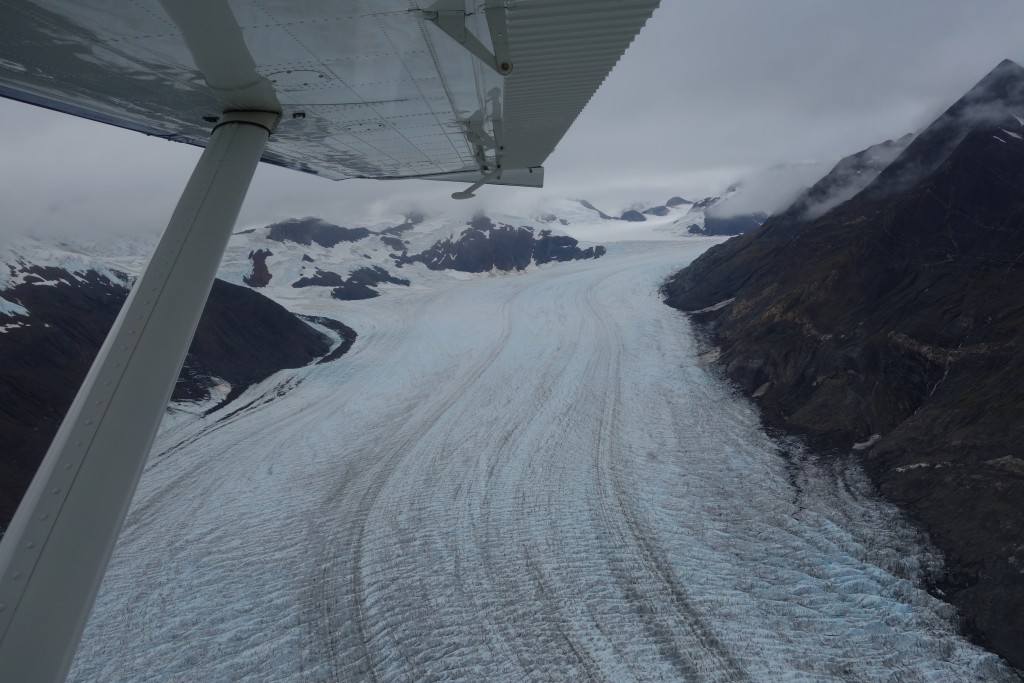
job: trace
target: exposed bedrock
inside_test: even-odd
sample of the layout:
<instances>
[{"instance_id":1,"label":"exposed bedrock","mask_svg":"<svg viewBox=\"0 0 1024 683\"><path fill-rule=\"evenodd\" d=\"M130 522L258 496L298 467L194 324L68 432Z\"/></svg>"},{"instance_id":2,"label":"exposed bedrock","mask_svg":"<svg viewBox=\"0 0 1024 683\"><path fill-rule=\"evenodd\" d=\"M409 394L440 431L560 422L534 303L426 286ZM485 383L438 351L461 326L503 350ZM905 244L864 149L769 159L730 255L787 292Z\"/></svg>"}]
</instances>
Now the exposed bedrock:
<instances>
[{"instance_id":1,"label":"exposed bedrock","mask_svg":"<svg viewBox=\"0 0 1024 683\"><path fill-rule=\"evenodd\" d=\"M269 226L268 239L281 242L289 241L308 246L314 243L322 247L329 248L343 242L355 242L374 234L366 228L348 228L335 225L321 219L313 217L308 217L297 219L290 219Z\"/></svg>"},{"instance_id":2,"label":"exposed bedrock","mask_svg":"<svg viewBox=\"0 0 1024 683\"><path fill-rule=\"evenodd\" d=\"M8 523L129 291L123 286L92 270L72 275L60 269L27 266L23 283L3 291L4 299L17 302L28 311L28 316L2 316L0 320L11 325L0 337L0 433L4 436L0 453L0 529ZM216 280L173 394L173 400L205 400L215 380L228 381L236 392L284 368L299 367L321 358L330 351L330 340L279 305L251 289Z\"/></svg>"},{"instance_id":3,"label":"exposed bedrock","mask_svg":"<svg viewBox=\"0 0 1024 683\"><path fill-rule=\"evenodd\" d=\"M248 258L252 263L252 268L251 272L243 277L243 283L251 287L258 288L267 286L272 278L272 276L266 263L266 259L274 254L268 249L259 249L250 251Z\"/></svg>"},{"instance_id":4,"label":"exposed bedrock","mask_svg":"<svg viewBox=\"0 0 1024 683\"><path fill-rule=\"evenodd\" d=\"M854 444L882 493L905 508L946 554L949 574L937 588L960 610L970 634L1024 670L1024 451L1024 258L1024 68L1005 61L901 152L884 170L870 169L872 154L849 158L787 210L756 230L714 247L666 283L667 303L696 314L721 350L720 363L729 377L758 401L765 421L846 451ZM835 180L855 166L875 179L847 200ZM840 201L822 214L819 207L838 196Z\"/></svg>"},{"instance_id":5,"label":"exposed bedrock","mask_svg":"<svg viewBox=\"0 0 1024 683\"><path fill-rule=\"evenodd\" d=\"M553 235L550 230L542 230L537 234L531 227L515 227L504 224L496 224L485 216L477 216L459 236L436 242L432 247L418 254L412 255L405 254L395 257L398 265L419 261L434 271L447 269L476 273L494 270L506 271L523 270L533 263L538 265L550 262L597 258L605 253L605 248L600 246L581 249L574 238L563 235Z\"/></svg>"}]
</instances>

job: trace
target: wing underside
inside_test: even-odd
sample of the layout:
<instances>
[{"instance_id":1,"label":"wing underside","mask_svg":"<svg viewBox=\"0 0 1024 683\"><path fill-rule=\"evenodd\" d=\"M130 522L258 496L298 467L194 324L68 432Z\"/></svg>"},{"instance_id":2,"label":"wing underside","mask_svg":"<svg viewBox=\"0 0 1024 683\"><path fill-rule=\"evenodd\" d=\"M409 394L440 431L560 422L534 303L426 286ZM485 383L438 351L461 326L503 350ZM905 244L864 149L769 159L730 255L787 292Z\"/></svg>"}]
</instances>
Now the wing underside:
<instances>
[{"instance_id":1,"label":"wing underside","mask_svg":"<svg viewBox=\"0 0 1024 683\"><path fill-rule=\"evenodd\" d=\"M426 178L475 182L487 174L495 184L541 186L544 162L658 4L655 0L349 0L0 0L0 96L203 147L215 122L225 110L281 111L282 118L262 160L328 178Z\"/></svg>"}]
</instances>

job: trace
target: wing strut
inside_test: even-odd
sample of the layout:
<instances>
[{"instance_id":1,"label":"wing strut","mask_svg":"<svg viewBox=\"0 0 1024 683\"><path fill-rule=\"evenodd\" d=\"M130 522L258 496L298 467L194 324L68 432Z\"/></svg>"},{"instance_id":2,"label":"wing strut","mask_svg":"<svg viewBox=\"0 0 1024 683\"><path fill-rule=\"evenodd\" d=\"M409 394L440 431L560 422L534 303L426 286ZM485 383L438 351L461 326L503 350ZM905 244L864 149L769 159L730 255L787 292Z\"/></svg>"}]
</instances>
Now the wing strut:
<instances>
[{"instance_id":1,"label":"wing strut","mask_svg":"<svg viewBox=\"0 0 1024 683\"><path fill-rule=\"evenodd\" d=\"M0 545L0 681L61 682L66 677L162 417L200 317L251 179L279 115L265 112L228 112L221 118L184 191L153 256L134 287L97 356Z\"/></svg>"},{"instance_id":2,"label":"wing strut","mask_svg":"<svg viewBox=\"0 0 1024 683\"><path fill-rule=\"evenodd\" d=\"M501 174L500 168L485 175L479 180L465 190L450 194L453 199L460 200L467 199L475 197L475 191L492 180L500 178Z\"/></svg>"},{"instance_id":3,"label":"wing strut","mask_svg":"<svg viewBox=\"0 0 1024 683\"><path fill-rule=\"evenodd\" d=\"M505 10L500 0L486 0L485 15L494 51L493 55L488 49L466 26L465 0L438 0L431 9L422 13L424 19L433 23L487 66L501 76L508 76L513 69L508 46L508 31Z\"/></svg>"}]
</instances>

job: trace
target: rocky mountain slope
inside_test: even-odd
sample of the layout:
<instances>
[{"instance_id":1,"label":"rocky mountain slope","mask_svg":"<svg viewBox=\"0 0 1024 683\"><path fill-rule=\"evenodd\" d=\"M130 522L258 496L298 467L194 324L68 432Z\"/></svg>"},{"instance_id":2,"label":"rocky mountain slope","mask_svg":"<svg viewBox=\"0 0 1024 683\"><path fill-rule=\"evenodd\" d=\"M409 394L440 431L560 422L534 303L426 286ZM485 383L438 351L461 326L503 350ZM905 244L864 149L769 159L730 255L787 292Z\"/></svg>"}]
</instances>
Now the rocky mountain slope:
<instances>
[{"instance_id":1,"label":"rocky mountain slope","mask_svg":"<svg viewBox=\"0 0 1024 683\"><path fill-rule=\"evenodd\" d=\"M343 227L315 217L290 219L259 228L244 229L233 235L172 399L193 403L191 410L212 413L278 370L337 359L351 347L357 333L332 316L345 317L338 305L378 297L387 288L404 288L430 279L432 271L456 270L470 273L583 258L595 258L605 251L600 245L579 249L577 240L564 234L554 234L542 221L516 228L481 217L473 224L411 212L400 221L372 226ZM144 264L151 247L142 238L91 243L43 243L29 240L0 254L0 509L0 531L5 527L128 292L133 276Z\"/></svg>"},{"instance_id":2,"label":"rocky mountain slope","mask_svg":"<svg viewBox=\"0 0 1024 683\"><path fill-rule=\"evenodd\" d=\"M0 297L0 527L4 529L127 295L132 277L104 264L103 260L36 243L24 251L4 258ZM214 411L251 385L284 368L299 367L321 358L343 342L340 326L310 325L252 289L216 280L171 400L200 403L203 410Z\"/></svg>"},{"instance_id":3,"label":"rocky mountain slope","mask_svg":"<svg viewBox=\"0 0 1024 683\"><path fill-rule=\"evenodd\" d=\"M531 264L542 265L546 263L598 258L606 253L605 247L599 245L581 249L576 239L566 235L553 235L551 230L540 230L538 234L529 226L516 227L503 223L496 223L486 216L478 216L457 236L436 242L431 248L418 254L411 255L405 250L396 259L396 265L420 262L432 270L450 269L464 272L477 273L495 270L504 271L523 270Z\"/></svg>"},{"instance_id":4,"label":"rocky mountain slope","mask_svg":"<svg viewBox=\"0 0 1024 683\"><path fill-rule=\"evenodd\" d=\"M599 244L581 248L576 239L547 225L546 221L503 216L477 216L467 221L412 212L399 220L366 227L343 227L315 217L296 218L234 234L221 272L231 281L264 290L268 296L281 300L292 298L284 288L311 289L310 296L347 300L359 300L377 297L390 286L407 287L427 276L424 271L455 271L464 273L521 270L531 265L599 257L606 249ZM571 221L551 217L559 229Z\"/></svg>"},{"instance_id":5,"label":"rocky mountain slope","mask_svg":"<svg viewBox=\"0 0 1024 683\"><path fill-rule=\"evenodd\" d=\"M785 212L768 220L761 228L713 248L665 284L667 302L708 324L726 374L760 403L765 421L840 449L861 451L866 469L886 496L903 505L946 554L948 575L936 589L958 607L971 634L1024 670L1024 437L1024 298L1024 68L1005 61L908 145L890 142L849 158ZM848 189L851 168L860 186ZM887 166L885 157L900 151Z\"/></svg>"}]
</instances>

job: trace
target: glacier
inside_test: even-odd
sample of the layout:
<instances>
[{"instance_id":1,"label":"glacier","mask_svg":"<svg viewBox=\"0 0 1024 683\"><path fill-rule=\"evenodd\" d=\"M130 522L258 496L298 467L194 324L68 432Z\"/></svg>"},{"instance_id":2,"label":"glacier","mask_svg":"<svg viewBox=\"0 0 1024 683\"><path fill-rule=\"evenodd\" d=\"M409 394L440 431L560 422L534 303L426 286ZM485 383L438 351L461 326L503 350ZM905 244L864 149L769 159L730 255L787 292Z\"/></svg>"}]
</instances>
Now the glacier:
<instances>
[{"instance_id":1,"label":"glacier","mask_svg":"<svg viewBox=\"0 0 1024 683\"><path fill-rule=\"evenodd\" d=\"M70 681L880 681L1019 680L1001 660L958 635L954 610L924 590L942 559L896 508L878 498L852 458L824 457L762 431L755 408L697 359L702 351L686 318L661 303L657 289L665 277L705 250L711 240L617 242L602 259L541 266L508 275L437 275L373 300L345 302L288 294L293 311L339 317L360 333L352 350L338 361L277 373L215 413L176 411L160 432L73 666Z\"/></svg>"}]
</instances>

